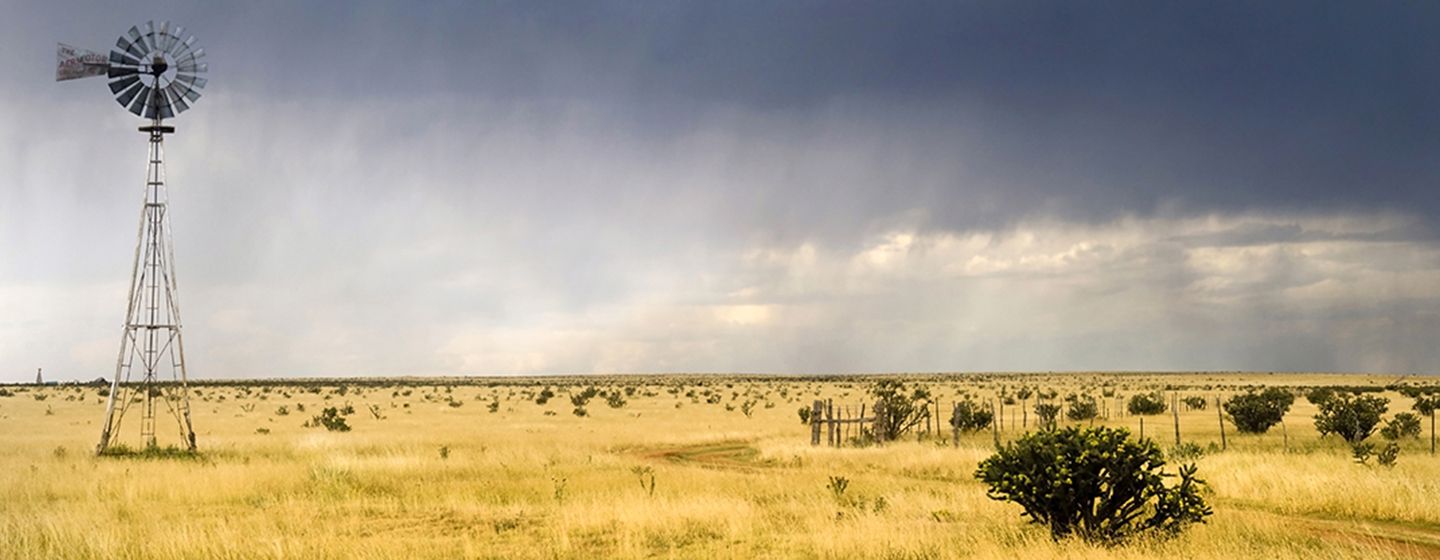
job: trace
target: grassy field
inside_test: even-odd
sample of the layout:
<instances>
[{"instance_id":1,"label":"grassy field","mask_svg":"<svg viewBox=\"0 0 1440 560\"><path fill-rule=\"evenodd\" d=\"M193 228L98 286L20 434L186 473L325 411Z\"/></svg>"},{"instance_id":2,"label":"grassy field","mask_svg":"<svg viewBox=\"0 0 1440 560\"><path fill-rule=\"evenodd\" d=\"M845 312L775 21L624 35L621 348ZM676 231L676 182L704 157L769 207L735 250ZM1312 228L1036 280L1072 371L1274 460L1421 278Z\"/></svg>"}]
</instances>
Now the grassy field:
<instances>
[{"instance_id":1,"label":"grassy field","mask_svg":"<svg viewBox=\"0 0 1440 560\"><path fill-rule=\"evenodd\" d=\"M1171 540L1107 548L1051 540L1047 532L1022 520L1018 506L989 500L972 473L992 451L992 432L966 435L955 449L946 430L878 447L813 447L796 411L819 397L855 407L866 400L866 378L770 379L694 377L409 380L200 386L191 398L201 454L198 458L145 459L92 456L105 406L96 387L9 387L0 410L0 558L594 558L599 557L784 558L1440 558L1440 459L1429 454L1429 424L1420 440L1408 440L1395 468L1355 464L1341 441L1318 438L1312 423L1314 407L1299 397L1283 425L1262 436L1227 435L1228 448L1197 459L1215 511L1209 522ZM1095 394L1111 392L1109 424L1138 430L1140 417L1115 415L1116 400L1146 389L1167 389L1211 398L1207 410L1180 412L1181 438L1205 446L1221 442L1214 400L1254 385L1387 385L1395 377L1204 373L920 376L903 378L929 387L944 404L965 393L985 398L1023 385ZM353 406L349 433L302 426L323 408ZM618 409L596 396L578 418L568 396L591 385L628 396ZM1167 448L1175 442L1172 417L1147 417L1145 433ZM1020 406L1009 406L1001 439L1021 434ZM1387 391L1391 413L1409 410L1411 399ZM851 481L842 499L826 488L832 475ZM137 418L129 419L122 441L136 445ZM162 418L160 444L179 441ZM547 385L557 394L542 406L534 400Z\"/></svg>"}]
</instances>

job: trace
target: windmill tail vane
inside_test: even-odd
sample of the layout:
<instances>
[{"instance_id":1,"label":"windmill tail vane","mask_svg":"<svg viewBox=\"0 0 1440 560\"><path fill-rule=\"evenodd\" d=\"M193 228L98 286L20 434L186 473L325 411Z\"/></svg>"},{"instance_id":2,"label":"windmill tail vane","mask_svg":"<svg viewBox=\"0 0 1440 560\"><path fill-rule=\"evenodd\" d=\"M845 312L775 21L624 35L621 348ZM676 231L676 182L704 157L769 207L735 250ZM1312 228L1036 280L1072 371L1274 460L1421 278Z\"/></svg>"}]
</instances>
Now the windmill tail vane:
<instances>
[{"instance_id":1,"label":"windmill tail vane","mask_svg":"<svg viewBox=\"0 0 1440 560\"><path fill-rule=\"evenodd\" d=\"M150 21L142 27L134 26L118 38L108 56L62 43L57 48L56 82L104 75L116 102L135 115L151 121L138 129L148 136L147 174L122 335L106 409L106 415L96 453L103 454L119 441L122 423L131 407L140 408L140 435L144 448L157 448L157 417L173 416L183 448L193 452L197 445L190 417L188 382L180 316L163 151L164 135L174 133L176 128L161 123L191 108L208 80L199 76L208 72L208 64L201 61L206 53L182 27Z\"/></svg>"}]
</instances>

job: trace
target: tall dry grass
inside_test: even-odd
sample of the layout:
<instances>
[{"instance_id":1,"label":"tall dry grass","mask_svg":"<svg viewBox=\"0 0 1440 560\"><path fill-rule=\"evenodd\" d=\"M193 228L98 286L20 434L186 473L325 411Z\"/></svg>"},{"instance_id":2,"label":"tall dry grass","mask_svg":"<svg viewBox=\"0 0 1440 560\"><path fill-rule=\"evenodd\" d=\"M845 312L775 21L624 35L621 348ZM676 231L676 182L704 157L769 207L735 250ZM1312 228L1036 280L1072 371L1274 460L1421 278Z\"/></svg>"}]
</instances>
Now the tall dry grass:
<instances>
[{"instance_id":1,"label":"tall dry grass","mask_svg":"<svg viewBox=\"0 0 1440 560\"><path fill-rule=\"evenodd\" d=\"M318 393L289 389L202 388L193 408L203 454L199 460L98 459L90 455L104 408L94 389L42 388L0 400L0 558L758 558L1391 558L1433 557L1440 548L1440 463L1421 442L1408 442L1395 469L1355 465L1341 445L1320 441L1309 422L1310 406L1301 399L1286 420L1287 435L1227 436L1229 451L1199 458L1201 476L1211 482L1212 521L1173 540L1104 548L1071 541L1057 543L1019 517L1018 507L989 500L971 473L990 452L991 433L967 435L958 450L937 441L903 441L881 448L813 448L795 410L818 396L859 404L866 384L856 381L747 381L710 378L710 388L724 396L718 405L669 393L665 384L642 385L624 408L611 409L600 398L589 404L590 417L576 418L563 390L544 407L527 398L527 387L397 387L336 394L330 386ZM1185 382L1193 393L1225 394L1247 384L1380 383L1379 378L1204 374L1185 377L1158 375L1087 375L925 380L947 402L963 391L989 397L1001 382L1098 391L1105 384L1123 393ZM300 427L319 408L348 402L357 409L347 434ZM1181 413L1182 438L1205 445L1219 441L1213 402L1210 410ZM1174 432L1169 415L1146 419L1146 433L1168 447ZM851 483L842 498L825 488L830 476L845 476ZM652 497L632 469L649 466L657 486ZM738 405L749 398L761 402L747 419ZM1138 428L1137 417L1116 418L1108 423ZM378 404L388 417L377 421L364 410ZM1392 393L1392 412L1408 407L1408 401ZM496 396L503 405L493 414L485 405ZM1012 423L1002 435L1008 439L1023 431Z\"/></svg>"}]
</instances>

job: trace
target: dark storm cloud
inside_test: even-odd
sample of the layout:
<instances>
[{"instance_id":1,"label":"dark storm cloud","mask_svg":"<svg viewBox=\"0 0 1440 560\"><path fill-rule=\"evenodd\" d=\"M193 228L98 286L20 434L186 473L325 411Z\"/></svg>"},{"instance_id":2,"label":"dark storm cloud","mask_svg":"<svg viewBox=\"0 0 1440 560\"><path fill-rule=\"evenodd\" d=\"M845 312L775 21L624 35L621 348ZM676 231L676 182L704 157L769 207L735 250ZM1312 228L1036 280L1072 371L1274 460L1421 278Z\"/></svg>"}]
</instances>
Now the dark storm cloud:
<instances>
[{"instance_id":1,"label":"dark storm cloud","mask_svg":"<svg viewBox=\"0 0 1440 560\"><path fill-rule=\"evenodd\" d=\"M939 228L997 225L1034 213L1100 221L1128 213L1228 211L1240 209L1331 210L1354 208L1440 211L1434 182L1440 172L1440 33L1440 6L1414 2L1113 2L1090 4L1067 2L725 2L452 2L217 4L161 11L201 32L227 73L217 86L289 103L306 99L381 97L425 106L434 95L458 95L499 103L586 100L658 143L692 131L719 112L738 110L819 127L838 119L881 130L899 158L966 158L964 184L896 185L884 192L798 184L793 196L767 194L765 211L812 220L820 227L924 205ZM825 198L854 200L859 209L834 208L822 215L806 216L816 190ZM401 143L418 123L379 119L375 122ZM54 21L74 11L49 7Z\"/></svg>"},{"instance_id":2,"label":"dark storm cloud","mask_svg":"<svg viewBox=\"0 0 1440 560\"><path fill-rule=\"evenodd\" d=\"M133 190L142 144L133 119L108 100L100 80L50 83L54 40L102 50L128 25L154 17L185 24L210 51L213 82L168 147L190 355L206 376L613 371L864 371L892 369L1250 368L1397 369L1440 367L1440 353L1414 333L1433 332L1440 269L1435 226L1440 84L1440 8L1425 3L917 2L364 2L36 5L9 6L0 25L0 65L13 71L0 88L0 329L0 380L38 364L88 379L114 355L114 325L133 243Z\"/></svg>"}]
</instances>

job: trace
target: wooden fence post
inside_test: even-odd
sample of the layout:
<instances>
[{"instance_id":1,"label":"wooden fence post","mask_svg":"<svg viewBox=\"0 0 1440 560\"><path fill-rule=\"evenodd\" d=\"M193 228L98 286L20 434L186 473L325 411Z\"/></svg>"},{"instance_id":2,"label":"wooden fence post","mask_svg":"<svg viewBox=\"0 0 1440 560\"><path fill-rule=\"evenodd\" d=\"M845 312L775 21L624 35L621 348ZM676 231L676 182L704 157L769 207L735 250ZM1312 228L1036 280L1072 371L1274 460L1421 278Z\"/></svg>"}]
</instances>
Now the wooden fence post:
<instances>
[{"instance_id":1,"label":"wooden fence post","mask_svg":"<svg viewBox=\"0 0 1440 560\"><path fill-rule=\"evenodd\" d=\"M827 399L826 407L827 427L827 446L836 447L836 426L834 412L833 399Z\"/></svg>"},{"instance_id":2,"label":"wooden fence post","mask_svg":"<svg viewBox=\"0 0 1440 560\"><path fill-rule=\"evenodd\" d=\"M1216 399L1216 403L1217 417L1219 422L1220 434L1222 442L1222 451L1227 450L1228 448L1226 438L1222 407L1221 404L1220 398L1217 394Z\"/></svg>"},{"instance_id":3,"label":"wooden fence post","mask_svg":"<svg viewBox=\"0 0 1440 560\"><path fill-rule=\"evenodd\" d=\"M877 401L873 408L874 421L872 423L872 430L876 443L885 443L885 409L883 401Z\"/></svg>"},{"instance_id":4,"label":"wooden fence post","mask_svg":"<svg viewBox=\"0 0 1440 560\"><path fill-rule=\"evenodd\" d=\"M1145 433L1144 416L1140 416L1139 421L1139 438L1142 442L1145 437Z\"/></svg>"},{"instance_id":5,"label":"wooden fence post","mask_svg":"<svg viewBox=\"0 0 1440 560\"><path fill-rule=\"evenodd\" d=\"M952 430L952 447L959 448L960 432L960 428L958 424L955 420L957 418L959 409L959 403L952 403L952 414L950 419Z\"/></svg>"},{"instance_id":6,"label":"wooden fence post","mask_svg":"<svg viewBox=\"0 0 1440 560\"><path fill-rule=\"evenodd\" d=\"M857 439L863 440L864 434L864 427L866 420L865 411L866 413L866 403L861 403L859 415L857 418L856 435Z\"/></svg>"},{"instance_id":7,"label":"wooden fence post","mask_svg":"<svg viewBox=\"0 0 1440 560\"><path fill-rule=\"evenodd\" d=\"M932 418L930 412L930 405L928 401L924 404L925 420L925 434L931 433ZM923 435L917 438L918 439L923 438Z\"/></svg>"},{"instance_id":8,"label":"wooden fence post","mask_svg":"<svg viewBox=\"0 0 1440 560\"><path fill-rule=\"evenodd\" d=\"M1180 426L1178 418L1178 394L1172 391L1172 398L1171 403L1172 415L1174 422L1174 428L1176 447L1180 446L1181 442Z\"/></svg>"},{"instance_id":9,"label":"wooden fence post","mask_svg":"<svg viewBox=\"0 0 1440 560\"><path fill-rule=\"evenodd\" d=\"M812 446L818 446L820 442L821 432L821 418L823 411L823 402L817 399L813 403L810 417L811 437L811 442Z\"/></svg>"},{"instance_id":10,"label":"wooden fence post","mask_svg":"<svg viewBox=\"0 0 1440 560\"><path fill-rule=\"evenodd\" d=\"M992 433L995 447L998 449L1000 446L999 432L998 427L998 423L992 421ZM994 416L995 408L994 401L992 401L991 405L992 419Z\"/></svg>"}]
</instances>

